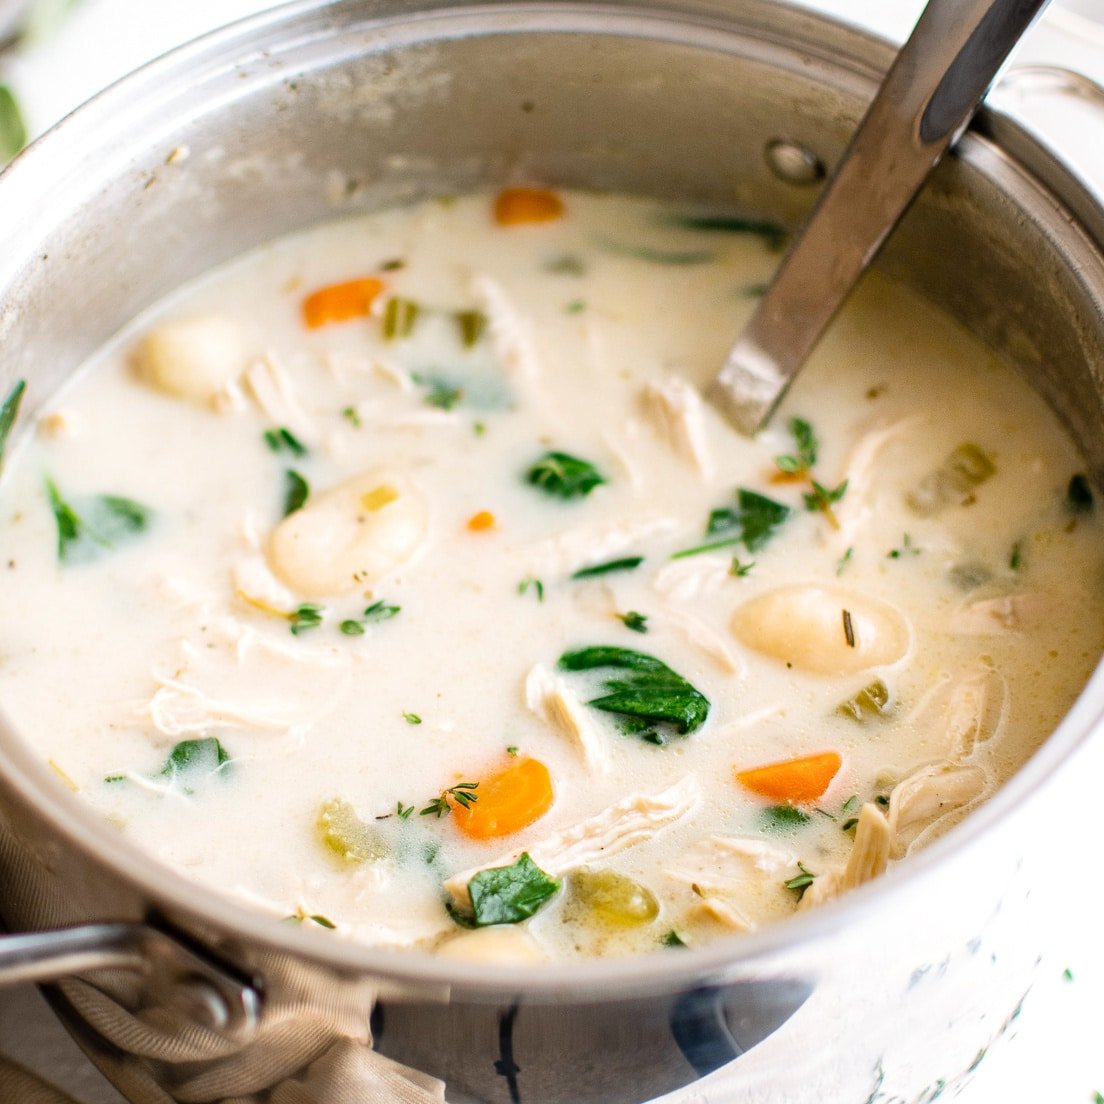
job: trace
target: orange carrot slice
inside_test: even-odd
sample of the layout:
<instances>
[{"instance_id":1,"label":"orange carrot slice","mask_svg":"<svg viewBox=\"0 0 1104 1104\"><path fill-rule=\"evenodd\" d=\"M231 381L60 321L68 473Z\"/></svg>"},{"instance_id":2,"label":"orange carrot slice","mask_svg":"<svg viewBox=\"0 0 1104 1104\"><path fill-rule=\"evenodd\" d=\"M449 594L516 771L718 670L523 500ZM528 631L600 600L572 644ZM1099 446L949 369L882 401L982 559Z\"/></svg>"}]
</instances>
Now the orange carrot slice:
<instances>
[{"instance_id":1,"label":"orange carrot slice","mask_svg":"<svg viewBox=\"0 0 1104 1104\"><path fill-rule=\"evenodd\" d=\"M315 291L304 299L302 306L304 322L308 328L315 329L331 323L342 322L369 315L374 300L384 288L383 282L373 277L366 277L324 287Z\"/></svg>"},{"instance_id":2,"label":"orange carrot slice","mask_svg":"<svg viewBox=\"0 0 1104 1104\"><path fill-rule=\"evenodd\" d=\"M477 513L467 520L467 528L474 532L485 531L494 528L496 524L496 520L494 514L485 510Z\"/></svg>"},{"instance_id":3,"label":"orange carrot slice","mask_svg":"<svg viewBox=\"0 0 1104 1104\"><path fill-rule=\"evenodd\" d=\"M564 214L564 203L557 194L547 189L516 187L506 189L497 196L494 207L495 222L501 226L541 223L558 220Z\"/></svg>"},{"instance_id":4,"label":"orange carrot slice","mask_svg":"<svg viewBox=\"0 0 1104 1104\"><path fill-rule=\"evenodd\" d=\"M842 757L836 752L832 751L770 764L746 770L735 772L736 780L747 789L757 794L780 801L807 802L819 799L824 793L842 765Z\"/></svg>"},{"instance_id":5,"label":"orange carrot slice","mask_svg":"<svg viewBox=\"0 0 1104 1104\"><path fill-rule=\"evenodd\" d=\"M536 759L522 759L488 778L483 779L475 792L477 800L466 807L459 804L453 805L453 817L460 830L473 839L490 839L515 833L538 819L551 807L554 797L551 777L546 766Z\"/></svg>"}]
</instances>

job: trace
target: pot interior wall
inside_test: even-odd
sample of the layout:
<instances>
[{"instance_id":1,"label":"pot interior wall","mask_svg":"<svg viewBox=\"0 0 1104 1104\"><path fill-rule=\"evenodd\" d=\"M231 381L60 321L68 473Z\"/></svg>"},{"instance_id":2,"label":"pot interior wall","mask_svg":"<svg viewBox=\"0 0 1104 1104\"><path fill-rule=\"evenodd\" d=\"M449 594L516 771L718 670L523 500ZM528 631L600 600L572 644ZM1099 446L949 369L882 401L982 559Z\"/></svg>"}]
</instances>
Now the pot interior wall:
<instances>
[{"instance_id":1,"label":"pot interior wall","mask_svg":"<svg viewBox=\"0 0 1104 1104\"><path fill-rule=\"evenodd\" d=\"M653 194L797 225L816 190L779 181L766 167L764 146L779 137L802 143L830 165L836 161L873 88L872 44L863 36L799 13L751 0L741 4L676 2L648 7L523 4L487 10L446 5L405 23L353 2L300 17L292 33L262 25L242 47L236 31L145 73L125 99L110 93L12 170L0 225L8 241L0 267L2 374L32 379L32 397L40 398L123 323L178 284L268 238L347 212L517 180ZM942 170L888 248L884 265L1020 363L1071 427L1097 473L1104 472L1104 420L1100 408L1100 345L1099 256L1079 239L1080 256L1063 256L1052 239L1067 228L1026 177L981 140L972 137Z\"/></svg>"}]
</instances>

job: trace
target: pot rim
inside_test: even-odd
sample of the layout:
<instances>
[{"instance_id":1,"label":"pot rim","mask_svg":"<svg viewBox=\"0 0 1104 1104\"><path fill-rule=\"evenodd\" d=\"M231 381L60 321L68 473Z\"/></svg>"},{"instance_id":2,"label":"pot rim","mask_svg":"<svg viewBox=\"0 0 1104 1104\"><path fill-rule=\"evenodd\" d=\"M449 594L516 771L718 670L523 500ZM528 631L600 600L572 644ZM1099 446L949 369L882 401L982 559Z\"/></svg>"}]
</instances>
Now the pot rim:
<instances>
[{"instance_id":1,"label":"pot rim","mask_svg":"<svg viewBox=\"0 0 1104 1104\"><path fill-rule=\"evenodd\" d=\"M899 868L831 902L748 934L730 936L675 956L661 953L552 963L524 969L450 962L422 952L379 949L290 925L180 875L119 834L90 807L77 800L16 732L0 708L0 779L72 847L138 889L157 908L218 930L220 936L305 960L338 976L366 975L403 989L462 989L466 995L496 999L505 994L537 1001L578 1000L589 991L595 1001L685 989L689 981L721 981L735 974L754 974L782 952L826 940L868 911L870 903L891 899L967 856L975 840L999 831L1090 737L1104 719L1104 661L1051 735L1000 790L956 827ZM296 0L213 31L177 48L112 84L40 137L0 173L0 191L15 192L16 202L2 205L17 211L19 190L35 196L35 178L72 164L72 145L90 149L103 130L126 126L144 89L155 90L196 72L254 62L275 34L286 48L305 32L324 33L327 17L339 26L341 12L363 9L357 0ZM787 5L784 0L743 0L715 25L733 35L799 35L802 47L817 34L843 36L859 69L865 64L874 82L896 53L892 43L843 21ZM412 10L407 0L382 0L362 22L371 26L407 25L428 13L461 17L499 12L554 15L557 21L582 13L646 13L654 19L708 18L694 0L606 0L598 3L528 0L512 3L471 1L460 6L434 0ZM972 131L961 140L955 153L964 160L1010 159L988 139ZM1020 133L1015 123L987 107L988 121ZM16 234L14 216L0 233L34 238L29 225ZM34 251L11 250L15 267ZM1014 170L1033 182L1032 173L1016 160ZM1020 148L1040 148L1028 135ZM0 311L0 338L6 321Z\"/></svg>"}]
</instances>

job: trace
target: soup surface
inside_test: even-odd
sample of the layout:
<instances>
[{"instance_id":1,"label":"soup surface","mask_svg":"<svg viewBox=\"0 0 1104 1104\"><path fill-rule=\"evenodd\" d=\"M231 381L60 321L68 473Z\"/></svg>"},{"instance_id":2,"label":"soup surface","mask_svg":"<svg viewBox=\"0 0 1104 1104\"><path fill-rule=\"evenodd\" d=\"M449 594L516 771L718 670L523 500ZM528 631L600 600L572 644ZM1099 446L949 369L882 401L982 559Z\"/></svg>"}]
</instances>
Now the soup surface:
<instances>
[{"instance_id":1,"label":"soup surface","mask_svg":"<svg viewBox=\"0 0 1104 1104\"><path fill-rule=\"evenodd\" d=\"M869 280L838 321L768 430L745 440L700 398L778 258L776 228L663 208L645 200L516 189L372 214L274 243L190 287L137 321L54 398L9 461L2 495L7 568L0 573L0 700L17 727L68 784L136 843L195 880L274 914L365 943L511 961L664 949L754 929L866 882L960 819L1023 763L1068 709L1104 647L1100 526L1078 456L1037 397L970 337L899 289Z\"/></svg>"}]
</instances>

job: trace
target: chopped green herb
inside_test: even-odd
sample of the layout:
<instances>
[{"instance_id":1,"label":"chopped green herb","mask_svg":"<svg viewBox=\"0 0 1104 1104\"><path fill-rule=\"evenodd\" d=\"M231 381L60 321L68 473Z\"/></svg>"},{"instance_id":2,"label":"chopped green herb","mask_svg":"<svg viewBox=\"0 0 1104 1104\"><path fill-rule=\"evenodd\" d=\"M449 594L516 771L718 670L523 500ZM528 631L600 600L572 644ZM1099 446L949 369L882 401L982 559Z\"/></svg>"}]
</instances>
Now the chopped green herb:
<instances>
[{"instance_id":1,"label":"chopped green herb","mask_svg":"<svg viewBox=\"0 0 1104 1104\"><path fill-rule=\"evenodd\" d=\"M424 401L429 406L446 411L451 411L462 399L464 394L462 389L443 377L416 372L412 372L410 377L413 382L426 390Z\"/></svg>"},{"instance_id":2,"label":"chopped green herb","mask_svg":"<svg viewBox=\"0 0 1104 1104\"><path fill-rule=\"evenodd\" d=\"M729 574L736 577L747 577L755 565L755 561L745 563L737 556L733 556L729 570Z\"/></svg>"},{"instance_id":3,"label":"chopped green herb","mask_svg":"<svg viewBox=\"0 0 1104 1104\"><path fill-rule=\"evenodd\" d=\"M616 572L634 569L644 562L645 556L633 556L614 560L579 569L571 575L571 579L578 580L590 578Z\"/></svg>"},{"instance_id":4,"label":"chopped green herb","mask_svg":"<svg viewBox=\"0 0 1104 1104\"><path fill-rule=\"evenodd\" d=\"M173 747L160 771L158 776L172 779L185 774L193 777L220 772L231 762L231 758L219 740L213 737L206 737L179 742Z\"/></svg>"},{"instance_id":5,"label":"chopped green herb","mask_svg":"<svg viewBox=\"0 0 1104 1104\"><path fill-rule=\"evenodd\" d=\"M485 436L487 427L482 421L477 421L472 424L473 434L478 437Z\"/></svg>"},{"instance_id":6,"label":"chopped green herb","mask_svg":"<svg viewBox=\"0 0 1104 1104\"><path fill-rule=\"evenodd\" d=\"M586 308L586 301L579 298L568 303L565 307L565 313L570 314L578 314L583 312Z\"/></svg>"},{"instance_id":7,"label":"chopped green herb","mask_svg":"<svg viewBox=\"0 0 1104 1104\"><path fill-rule=\"evenodd\" d=\"M306 918L315 924L329 930L336 930L336 925L325 916L318 914L311 914Z\"/></svg>"},{"instance_id":8,"label":"chopped green herb","mask_svg":"<svg viewBox=\"0 0 1104 1104\"><path fill-rule=\"evenodd\" d=\"M710 536L726 532L739 527L740 523L740 515L735 508L722 507L711 511L706 528L706 535Z\"/></svg>"},{"instance_id":9,"label":"chopped green herb","mask_svg":"<svg viewBox=\"0 0 1104 1104\"><path fill-rule=\"evenodd\" d=\"M560 888L561 882L538 867L524 851L515 863L510 866L479 871L469 882L468 889L472 906L471 918L465 917L460 922L466 921L475 927L517 923L530 917Z\"/></svg>"},{"instance_id":10,"label":"chopped green herb","mask_svg":"<svg viewBox=\"0 0 1104 1104\"><path fill-rule=\"evenodd\" d=\"M813 490L802 494L806 509L811 512L819 511L831 516L832 512L831 507L843 498L847 490L848 480L844 480L840 485L833 489L829 489L823 486L814 479L812 483Z\"/></svg>"},{"instance_id":11,"label":"chopped green herb","mask_svg":"<svg viewBox=\"0 0 1104 1104\"><path fill-rule=\"evenodd\" d=\"M265 442L271 451L276 452L287 451L299 458L307 455L309 451L287 427L278 427L273 429L266 430L263 435Z\"/></svg>"},{"instance_id":12,"label":"chopped green herb","mask_svg":"<svg viewBox=\"0 0 1104 1104\"><path fill-rule=\"evenodd\" d=\"M901 547L892 549L887 554L887 558L898 559L906 555L910 555L914 556L919 555L921 550L917 547L913 545L910 534L906 532L903 536Z\"/></svg>"},{"instance_id":13,"label":"chopped green herb","mask_svg":"<svg viewBox=\"0 0 1104 1104\"><path fill-rule=\"evenodd\" d=\"M1104 1104L1104 1095L1098 1091L1094 1091L1093 1096L1093 1104Z\"/></svg>"},{"instance_id":14,"label":"chopped green herb","mask_svg":"<svg viewBox=\"0 0 1104 1104\"><path fill-rule=\"evenodd\" d=\"M340 622L339 629L343 634L351 636L357 636L364 635L366 630L363 623L357 620L351 619L347 619Z\"/></svg>"},{"instance_id":15,"label":"chopped green herb","mask_svg":"<svg viewBox=\"0 0 1104 1104\"><path fill-rule=\"evenodd\" d=\"M686 267L708 264L714 261L716 257L715 252L708 250L672 250L643 245L627 244L603 237L598 239L597 243L600 248L611 255L635 259L650 263L673 266Z\"/></svg>"},{"instance_id":16,"label":"chopped green herb","mask_svg":"<svg viewBox=\"0 0 1104 1104\"><path fill-rule=\"evenodd\" d=\"M841 575L853 557L854 550L853 546L847 548L843 556L837 561L836 570L836 576Z\"/></svg>"},{"instance_id":17,"label":"chopped green herb","mask_svg":"<svg viewBox=\"0 0 1104 1104\"><path fill-rule=\"evenodd\" d=\"M1094 505L1094 496L1087 477L1083 474L1075 474L1070 480L1067 488L1066 501L1069 512L1076 514L1083 514L1092 512Z\"/></svg>"},{"instance_id":18,"label":"chopped green herb","mask_svg":"<svg viewBox=\"0 0 1104 1104\"><path fill-rule=\"evenodd\" d=\"M419 816L426 816L433 815L438 819L449 814L451 810L450 797L458 804L465 808L469 808L474 802L478 801L478 796L473 792L478 788L479 782L462 782L443 791L435 798L430 800L425 807L420 810Z\"/></svg>"},{"instance_id":19,"label":"chopped green herb","mask_svg":"<svg viewBox=\"0 0 1104 1104\"><path fill-rule=\"evenodd\" d=\"M109 784L114 784L124 782L126 782L128 775L119 773L121 774L113 774L104 777L103 782Z\"/></svg>"},{"instance_id":20,"label":"chopped green herb","mask_svg":"<svg viewBox=\"0 0 1104 1104\"><path fill-rule=\"evenodd\" d=\"M507 754L513 757L517 756L519 752L519 747L515 745L511 745L506 748Z\"/></svg>"},{"instance_id":21,"label":"chopped green herb","mask_svg":"<svg viewBox=\"0 0 1104 1104\"><path fill-rule=\"evenodd\" d=\"M479 344L479 340L487 330L487 316L480 310L464 310L456 312L453 316L460 331L460 340L465 349L470 349L474 346Z\"/></svg>"},{"instance_id":22,"label":"chopped green herb","mask_svg":"<svg viewBox=\"0 0 1104 1104\"><path fill-rule=\"evenodd\" d=\"M783 830L793 829L809 822L811 817L802 810L792 805L787 804L766 807L762 811L762 815L768 827Z\"/></svg>"},{"instance_id":23,"label":"chopped green herb","mask_svg":"<svg viewBox=\"0 0 1104 1104\"><path fill-rule=\"evenodd\" d=\"M889 692L885 683L880 679L876 679L837 707L836 712L840 715L861 723L871 718L881 717L888 714Z\"/></svg>"},{"instance_id":24,"label":"chopped green herb","mask_svg":"<svg viewBox=\"0 0 1104 1104\"><path fill-rule=\"evenodd\" d=\"M845 815L854 810L858 804L858 795L852 795L845 800L840 809L840 814Z\"/></svg>"},{"instance_id":25,"label":"chopped green herb","mask_svg":"<svg viewBox=\"0 0 1104 1104\"><path fill-rule=\"evenodd\" d=\"M307 502L310 492L309 485L304 477L294 469L285 469L285 488L284 513L285 517L302 508Z\"/></svg>"},{"instance_id":26,"label":"chopped green herb","mask_svg":"<svg viewBox=\"0 0 1104 1104\"><path fill-rule=\"evenodd\" d=\"M0 407L0 469L2 471L4 454L9 436L17 418L26 386L25 381L21 379L15 383ZM0 155L0 164L4 160Z\"/></svg>"},{"instance_id":27,"label":"chopped green herb","mask_svg":"<svg viewBox=\"0 0 1104 1104\"><path fill-rule=\"evenodd\" d=\"M404 805L401 800L397 802L395 811L397 816L403 820L407 820L414 811L415 807L414 805Z\"/></svg>"},{"instance_id":28,"label":"chopped green herb","mask_svg":"<svg viewBox=\"0 0 1104 1104\"><path fill-rule=\"evenodd\" d=\"M664 729L672 729L680 735L687 735L699 729L708 717L710 703L696 688L658 659L644 653L614 646L596 646L567 652L557 661L560 669L575 672L614 669L625 673L603 679L603 688L610 692L586 703L594 708L619 716L622 730L653 743L665 744Z\"/></svg>"},{"instance_id":29,"label":"chopped green herb","mask_svg":"<svg viewBox=\"0 0 1104 1104\"><path fill-rule=\"evenodd\" d=\"M63 562L87 562L103 550L114 548L117 544L145 531L148 527L153 512L147 507L129 498L111 495L95 496L84 500L85 510L83 515L64 499L53 480L47 478L46 488L58 530L58 558Z\"/></svg>"},{"instance_id":30,"label":"chopped green herb","mask_svg":"<svg viewBox=\"0 0 1104 1104\"><path fill-rule=\"evenodd\" d=\"M850 832L856 828L858 824L858 817L850 817L841 824L841 830L845 832Z\"/></svg>"},{"instance_id":31,"label":"chopped green herb","mask_svg":"<svg viewBox=\"0 0 1104 1104\"><path fill-rule=\"evenodd\" d=\"M399 297L391 297L385 307L383 322L383 335L386 340L409 337L420 313L420 306L414 301Z\"/></svg>"},{"instance_id":32,"label":"chopped green herb","mask_svg":"<svg viewBox=\"0 0 1104 1104\"><path fill-rule=\"evenodd\" d=\"M570 254L565 254L548 260L543 267L547 272L559 275L582 276L586 274L587 267L584 261L576 255Z\"/></svg>"},{"instance_id":33,"label":"chopped green herb","mask_svg":"<svg viewBox=\"0 0 1104 1104\"><path fill-rule=\"evenodd\" d=\"M756 492L740 488L737 493L738 507L743 541L748 551L754 553L764 546L771 537L775 529L788 519L792 511L786 506Z\"/></svg>"},{"instance_id":34,"label":"chopped green herb","mask_svg":"<svg viewBox=\"0 0 1104 1104\"><path fill-rule=\"evenodd\" d=\"M1013 544L1009 557L1009 568L1013 571L1017 571L1021 570L1023 557L1022 552L1022 542L1018 541Z\"/></svg>"},{"instance_id":35,"label":"chopped green herb","mask_svg":"<svg viewBox=\"0 0 1104 1104\"><path fill-rule=\"evenodd\" d=\"M291 634L297 635L320 626L323 622L323 613L324 607L314 604L306 603L299 606L289 617Z\"/></svg>"},{"instance_id":36,"label":"chopped green herb","mask_svg":"<svg viewBox=\"0 0 1104 1104\"><path fill-rule=\"evenodd\" d=\"M363 423L356 407L350 405L345 407L342 411L342 416L355 428L361 428Z\"/></svg>"},{"instance_id":37,"label":"chopped green herb","mask_svg":"<svg viewBox=\"0 0 1104 1104\"><path fill-rule=\"evenodd\" d=\"M27 129L15 95L7 85L0 84L0 168L15 157L27 143Z\"/></svg>"},{"instance_id":38,"label":"chopped green herb","mask_svg":"<svg viewBox=\"0 0 1104 1104\"><path fill-rule=\"evenodd\" d=\"M797 447L797 453L777 456L775 462L779 470L787 474L803 474L811 470L816 465L819 445L811 424L800 418L795 417L790 420L789 429L795 440Z\"/></svg>"},{"instance_id":39,"label":"chopped green herb","mask_svg":"<svg viewBox=\"0 0 1104 1104\"><path fill-rule=\"evenodd\" d=\"M373 603L365 609L363 615L364 619L370 622L381 622L393 618L401 611L401 607L397 605L388 604L382 599Z\"/></svg>"},{"instance_id":40,"label":"chopped green herb","mask_svg":"<svg viewBox=\"0 0 1104 1104\"><path fill-rule=\"evenodd\" d=\"M687 948L688 945L678 932L672 929L664 935L660 941L661 945L671 948Z\"/></svg>"},{"instance_id":41,"label":"chopped green herb","mask_svg":"<svg viewBox=\"0 0 1104 1104\"><path fill-rule=\"evenodd\" d=\"M767 221L720 214L689 215L663 215L663 222L687 229L710 233L748 234L760 237L770 250L777 252L786 244L788 232L779 224Z\"/></svg>"},{"instance_id":42,"label":"chopped green herb","mask_svg":"<svg viewBox=\"0 0 1104 1104\"><path fill-rule=\"evenodd\" d=\"M1072 982L1074 979L1074 975L1071 969L1067 967L1064 970L1062 975L1063 979L1067 982Z\"/></svg>"},{"instance_id":43,"label":"chopped green herb","mask_svg":"<svg viewBox=\"0 0 1104 1104\"><path fill-rule=\"evenodd\" d=\"M406 262L401 258L392 258L383 262L378 266L380 271L384 272L402 270L405 266Z\"/></svg>"},{"instance_id":44,"label":"chopped green herb","mask_svg":"<svg viewBox=\"0 0 1104 1104\"><path fill-rule=\"evenodd\" d=\"M814 882L816 875L809 871L803 864L799 862L798 867L800 873L796 876L788 880L784 884L784 888L797 892L799 901L803 897L804 893Z\"/></svg>"},{"instance_id":45,"label":"chopped green herb","mask_svg":"<svg viewBox=\"0 0 1104 1104\"><path fill-rule=\"evenodd\" d=\"M421 725L423 722L420 716L412 712L404 711L402 715L406 722L411 725Z\"/></svg>"},{"instance_id":46,"label":"chopped green herb","mask_svg":"<svg viewBox=\"0 0 1104 1104\"><path fill-rule=\"evenodd\" d=\"M605 478L587 461L563 452L551 451L539 458L527 471L525 478L528 483L555 497L569 499L586 496L596 487L606 482Z\"/></svg>"},{"instance_id":47,"label":"chopped green herb","mask_svg":"<svg viewBox=\"0 0 1104 1104\"><path fill-rule=\"evenodd\" d=\"M531 577L527 577L518 584L517 591L519 595L524 595L532 588L536 594L538 602L543 602L544 598L544 586L541 580Z\"/></svg>"},{"instance_id":48,"label":"chopped green herb","mask_svg":"<svg viewBox=\"0 0 1104 1104\"><path fill-rule=\"evenodd\" d=\"M648 632L647 626L648 616L635 611L629 611L628 613L618 616L628 630L643 634Z\"/></svg>"},{"instance_id":49,"label":"chopped green herb","mask_svg":"<svg viewBox=\"0 0 1104 1104\"><path fill-rule=\"evenodd\" d=\"M671 554L671 559L682 559L724 548L728 548L741 543L742 537L737 536L707 543L679 550Z\"/></svg>"}]
</instances>

